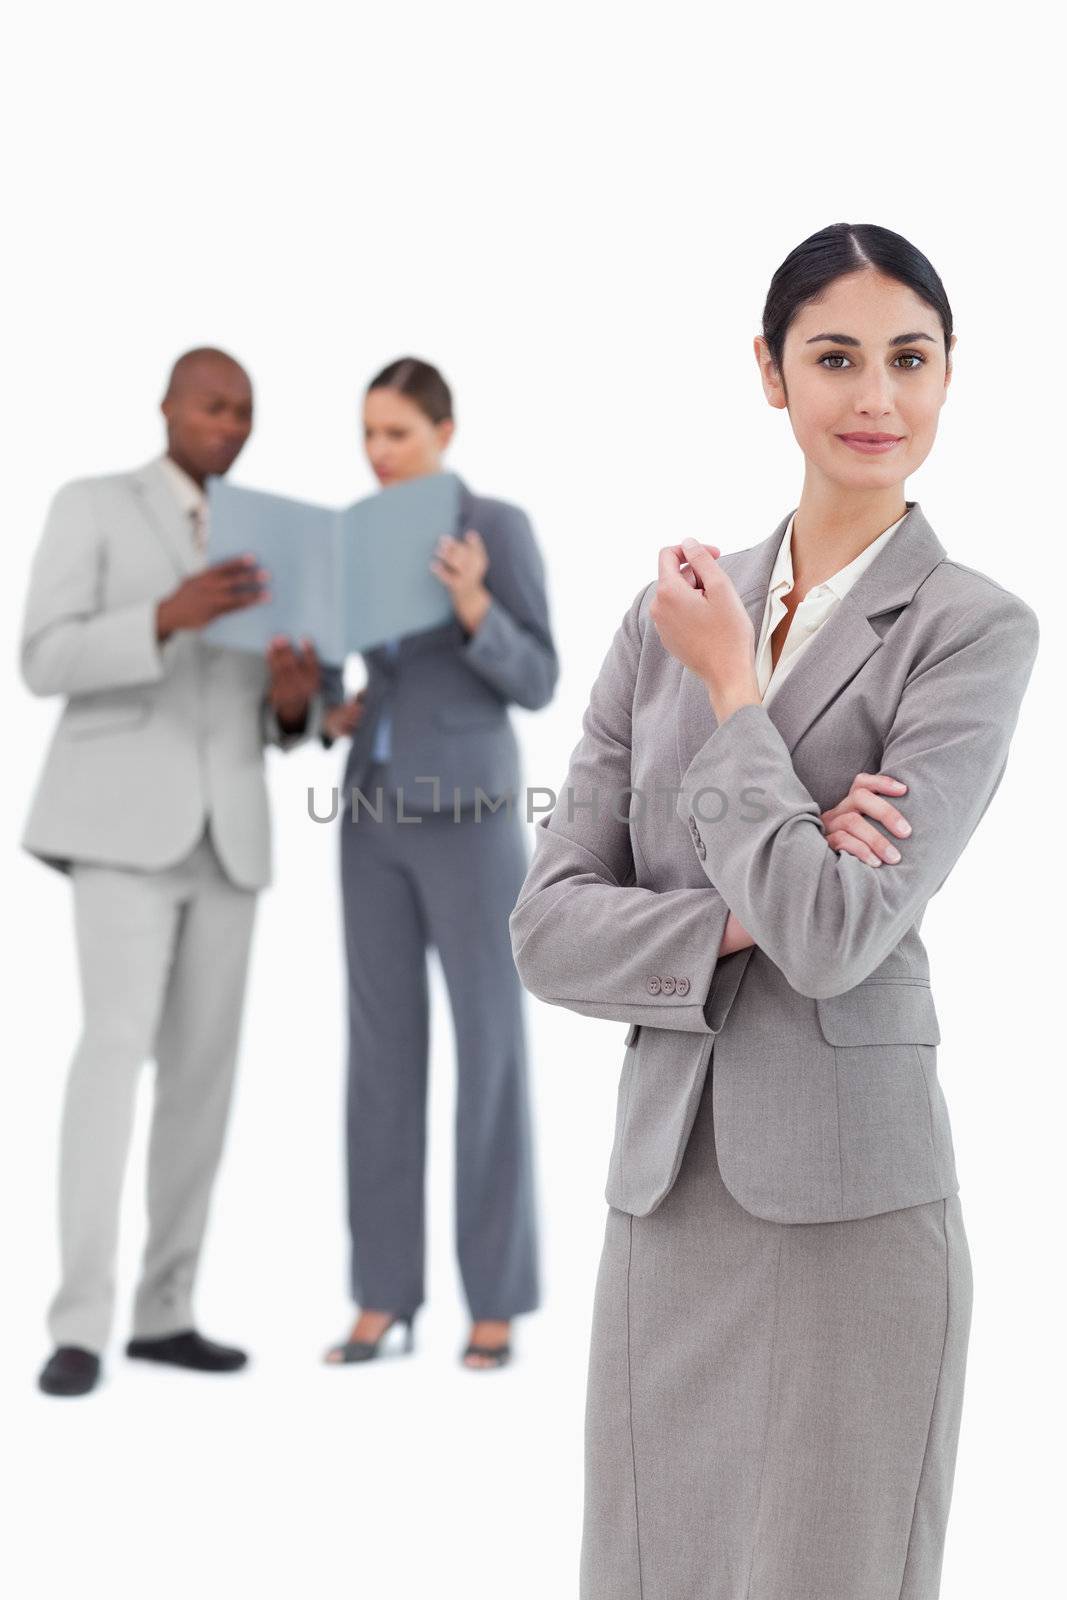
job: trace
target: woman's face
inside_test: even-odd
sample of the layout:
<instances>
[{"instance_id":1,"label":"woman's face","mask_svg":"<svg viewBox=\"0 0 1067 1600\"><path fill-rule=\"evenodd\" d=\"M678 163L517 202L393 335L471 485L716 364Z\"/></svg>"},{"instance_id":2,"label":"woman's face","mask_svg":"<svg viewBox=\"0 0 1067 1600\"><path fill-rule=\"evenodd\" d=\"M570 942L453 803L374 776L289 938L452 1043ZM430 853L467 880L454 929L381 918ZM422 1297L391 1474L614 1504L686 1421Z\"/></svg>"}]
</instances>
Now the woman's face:
<instances>
[{"instance_id":1,"label":"woman's face","mask_svg":"<svg viewBox=\"0 0 1067 1600\"><path fill-rule=\"evenodd\" d=\"M835 485L847 489L885 489L902 482L923 463L932 446L951 374L946 362L943 331L938 314L908 287L873 270L866 268L834 281L818 300L800 308L786 332L781 374L775 369L765 340L759 336L754 343L768 403L788 410L793 432L809 464Z\"/></svg>"},{"instance_id":2,"label":"woman's face","mask_svg":"<svg viewBox=\"0 0 1067 1600\"><path fill-rule=\"evenodd\" d=\"M441 471L441 458L455 430L451 420L434 424L412 400L395 390L387 388L376 388L368 392L363 405L364 445L372 468L381 486Z\"/></svg>"}]
</instances>

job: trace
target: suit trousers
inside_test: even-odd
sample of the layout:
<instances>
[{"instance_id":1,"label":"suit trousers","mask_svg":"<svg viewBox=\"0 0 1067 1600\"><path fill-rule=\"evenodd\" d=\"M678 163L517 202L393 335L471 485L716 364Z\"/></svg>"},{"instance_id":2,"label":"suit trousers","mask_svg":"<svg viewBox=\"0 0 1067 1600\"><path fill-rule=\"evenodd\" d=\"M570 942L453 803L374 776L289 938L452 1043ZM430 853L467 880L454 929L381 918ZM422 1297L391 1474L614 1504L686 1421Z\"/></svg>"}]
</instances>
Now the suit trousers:
<instances>
[{"instance_id":1,"label":"suit trousers","mask_svg":"<svg viewBox=\"0 0 1067 1600\"><path fill-rule=\"evenodd\" d=\"M61 1282L48 1314L53 1342L102 1351L111 1327L120 1204L140 1070L153 1055L156 1067L147 1174L148 1235L134 1310L135 1336L161 1337L193 1326L192 1291L231 1098L257 893L234 886L222 868L207 832L192 852L175 866L155 872L76 862L71 869L84 1021L66 1086L61 1132L59 1199Z\"/></svg>"},{"instance_id":2,"label":"suit trousers","mask_svg":"<svg viewBox=\"0 0 1067 1600\"><path fill-rule=\"evenodd\" d=\"M972 1303L971 1265L958 1195L855 1220L797 1225L765 1220L743 1209L725 1187L717 1167L713 1125L712 1061L678 1178L658 1209L643 1217L610 1208L595 1294L586 1409L586 1489L580 1580L580 1600L937 1600L961 1415Z\"/></svg>"},{"instance_id":3,"label":"suit trousers","mask_svg":"<svg viewBox=\"0 0 1067 1600\"><path fill-rule=\"evenodd\" d=\"M412 1313L425 1295L425 1175L429 1028L427 950L437 948L447 986L454 1028L457 1080L455 1115L455 1214L457 1258L472 1318L508 1318L539 1306L539 1276L532 1135L529 1114L523 991L512 959L508 920L528 865L522 824L513 811L442 810L418 813L419 821L398 820L396 796L382 784L388 769L375 762L358 787L374 806L381 788L380 821L365 806L341 811L341 862L348 977L349 1047L346 1115L352 1296L362 1307Z\"/></svg>"}]
</instances>

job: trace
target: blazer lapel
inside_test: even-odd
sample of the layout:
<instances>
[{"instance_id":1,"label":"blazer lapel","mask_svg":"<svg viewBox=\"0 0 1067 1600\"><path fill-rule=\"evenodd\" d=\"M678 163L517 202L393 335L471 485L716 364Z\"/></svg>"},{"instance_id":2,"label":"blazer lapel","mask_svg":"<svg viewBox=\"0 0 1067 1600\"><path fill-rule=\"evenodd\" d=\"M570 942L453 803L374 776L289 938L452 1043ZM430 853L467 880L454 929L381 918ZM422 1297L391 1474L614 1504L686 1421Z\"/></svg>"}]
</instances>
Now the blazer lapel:
<instances>
[{"instance_id":1,"label":"blazer lapel","mask_svg":"<svg viewBox=\"0 0 1067 1600\"><path fill-rule=\"evenodd\" d=\"M130 481L144 508L147 519L166 549L178 571L183 577L202 569L202 565L188 524L158 462L153 461L131 474Z\"/></svg>"},{"instance_id":2,"label":"blazer lapel","mask_svg":"<svg viewBox=\"0 0 1067 1600\"><path fill-rule=\"evenodd\" d=\"M900 527L832 612L766 706L767 712L790 752L819 715L842 691L883 642L869 618L907 605L927 576L947 553L915 500ZM771 570L790 516L786 516L768 539L740 554L726 567L750 616L758 642ZM682 668L676 728L677 755L681 774L717 725L704 685L691 670Z\"/></svg>"},{"instance_id":3,"label":"blazer lapel","mask_svg":"<svg viewBox=\"0 0 1067 1600\"><path fill-rule=\"evenodd\" d=\"M459 488L459 499L458 524L455 536L460 537L473 523L475 513L474 498L473 494L466 482L457 474L452 474L456 477Z\"/></svg>"}]
</instances>

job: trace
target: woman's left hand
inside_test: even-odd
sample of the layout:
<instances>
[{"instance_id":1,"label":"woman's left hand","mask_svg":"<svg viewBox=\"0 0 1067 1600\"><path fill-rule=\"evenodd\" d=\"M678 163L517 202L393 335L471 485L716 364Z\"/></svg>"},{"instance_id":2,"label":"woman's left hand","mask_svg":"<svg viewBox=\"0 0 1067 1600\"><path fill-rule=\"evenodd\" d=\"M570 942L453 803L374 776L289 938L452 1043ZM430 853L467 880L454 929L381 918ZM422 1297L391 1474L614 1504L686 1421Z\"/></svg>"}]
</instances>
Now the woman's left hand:
<instances>
[{"instance_id":1,"label":"woman's left hand","mask_svg":"<svg viewBox=\"0 0 1067 1600\"><path fill-rule=\"evenodd\" d=\"M681 544L663 547L659 556L659 581L648 612L666 649L699 677L707 686L711 703L720 721L740 704L760 701L755 665L755 637L752 622L729 576L718 565L719 548L686 538Z\"/></svg>"},{"instance_id":2,"label":"woman's left hand","mask_svg":"<svg viewBox=\"0 0 1067 1600\"><path fill-rule=\"evenodd\" d=\"M476 530L468 529L461 540L449 535L443 535L436 546L436 558L430 563L430 569L448 589L458 619L470 633L476 630L485 614L491 598L483 580L490 564L484 541Z\"/></svg>"}]
</instances>

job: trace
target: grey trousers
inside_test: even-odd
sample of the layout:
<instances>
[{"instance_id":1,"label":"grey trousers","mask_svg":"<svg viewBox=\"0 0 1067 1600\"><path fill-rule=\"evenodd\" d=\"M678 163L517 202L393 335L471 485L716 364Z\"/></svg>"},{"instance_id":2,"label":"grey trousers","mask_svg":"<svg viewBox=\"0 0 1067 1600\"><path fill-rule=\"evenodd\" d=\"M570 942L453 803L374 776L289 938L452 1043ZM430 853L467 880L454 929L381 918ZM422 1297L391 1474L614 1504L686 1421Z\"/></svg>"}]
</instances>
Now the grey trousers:
<instances>
[{"instance_id":1,"label":"grey trousers","mask_svg":"<svg viewBox=\"0 0 1067 1600\"><path fill-rule=\"evenodd\" d=\"M455 1177L456 1249L471 1318L509 1318L539 1305L539 1277L532 1139L528 1101L523 991L512 958L508 921L528 866L522 821L516 814L464 811L457 823L450 809L422 813L419 822L398 821L395 796L385 791L379 821L365 808L341 810L341 860L348 977L349 1033L347 1140L352 1294L361 1307L408 1313L422 1304L425 1291L424 1187L429 1023L427 949L437 948L449 994L456 1050ZM375 764L359 786L373 804L383 771Z\"/></svg>"},{"instance_id":2,"label":"grey trousers","mask_svg":"<svg viewBox=\"0 0 1067 1600\"><path fill-rule=\"evenodd\" d=\"M71 872L84 1017L83 1030L70 1068L62 1116L59 1183L61 1281L48 1315L53 1342L102 1351L111 1327L120 1203L140 1070L154 1055L156 1072L147 1172L148 1236L134 1311L134 1334L157 1338L192 1326L193 1285L230 1103L256 898L227 879L207 835L189 856L173 868L152 872L76 863Z\"/></svg>"},{"instance_id":3,"label":"grey trousers","mask_svg":"<svg viewBox=\"0 0 1067 1600\"><path fill-rule=\"evenodd\" d=\"M958 1195L854 1221L795 1225L762 1220L739 1207L719 1177L713 1133L712 1063L679 1177L659 1208L644 1218L610 1209L595 1294L586 1412L586 1491L580 1579L583 1600L937 1600L961 1416L972 1301L971 1265Z\"/></svg>"}]
</instances>

